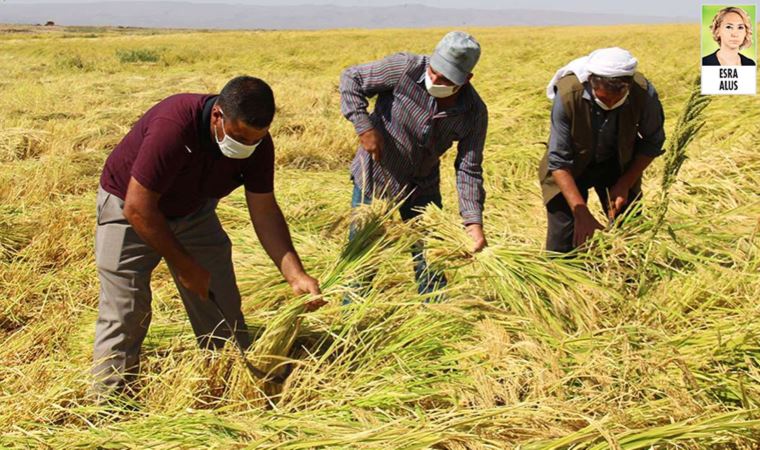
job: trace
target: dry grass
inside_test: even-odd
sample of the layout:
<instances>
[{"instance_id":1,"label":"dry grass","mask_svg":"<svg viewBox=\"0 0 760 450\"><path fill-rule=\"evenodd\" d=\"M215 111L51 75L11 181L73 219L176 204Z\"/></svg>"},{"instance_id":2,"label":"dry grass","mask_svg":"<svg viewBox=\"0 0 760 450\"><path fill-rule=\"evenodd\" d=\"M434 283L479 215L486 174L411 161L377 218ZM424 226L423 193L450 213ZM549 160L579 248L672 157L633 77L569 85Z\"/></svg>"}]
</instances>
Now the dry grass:
<instances>
[{"instance_id":1,"label":"dry grass","mask_svg":"<svg viewBox=\"0 0 760 450\"><path fill-rule=\"evenodd\" d=\"M85 448L352 448L529 449L756 448L759 442L760 364L760 155L760 109L753 97L716 98L703 114L706 123L672 171L660 159L647 174L643 215L596 239L591 247L570 261L549 258L541 252L546 226L535 171L547 137L549 107L542 88L559 65L602 44L630 48L663 99L669 138L689 98L691 81L698 68L696 26L665 26L475 29L484 50L474 81L491 113L485 164L488 199L485 221L491 247L473 259L457 217L453 170L443 170L444 210L431 210L415 223L403 224L382 205L368 212L365 250L345 247L351 190L346 170L356 143L352 128L339 114L338 76L342 68L401 50L427 53L446 30L283 32L200 32L57 28L41 33L3 30L0 38L0 199L0 447ZM279 104L273 132L277 150L277 193L306 266L321 277L330 306L304 316L252 233L240 191L222 202L218 212L232 239L246 317L259 340L249 356L290 373L284 388L271 394L247 373L233 347L214 355L199 351L167 271L162 265L154 275L153 323L144 348L140 388L131 405L91 406L86 397L98 288L92 252L95 190L104 158L144 110L170 93L216 91L232 76L245 72L271 82ZM432 262L447 271L450 282L446 304L423 304L413 284L409 247L418 237L426 240ZM350 288L369 271L378 273L367 293ZM663 179L669 189L661 226L657 214ZM338 306L347 291L356 299L348 308ZM444 168L453 166L452 151L444 157Z\"/></svg>"}]
</instances>

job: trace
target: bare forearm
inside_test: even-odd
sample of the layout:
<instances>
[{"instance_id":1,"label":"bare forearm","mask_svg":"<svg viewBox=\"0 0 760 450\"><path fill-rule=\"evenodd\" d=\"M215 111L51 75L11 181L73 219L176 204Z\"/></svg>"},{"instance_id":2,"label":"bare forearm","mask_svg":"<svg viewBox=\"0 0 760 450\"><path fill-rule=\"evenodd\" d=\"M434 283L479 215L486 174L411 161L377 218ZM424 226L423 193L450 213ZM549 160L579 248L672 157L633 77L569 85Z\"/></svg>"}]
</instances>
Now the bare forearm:
<instances>
[{"instance_id":1,"label":"bare forearm","mask_svg":"<svg viewBox=\"0 0 760 450\"><path fill-rule=\"evenodd\" d=\"M127 219L141 239L159 253L170 264L182 270L195 261L179 242L174 234L169 227L164 215L157 209L147 208L137 208L127 203L124 209L124 214Z\"/></svg>"},{"instance_id":2,"label":"bare forearm","mask_svg":"<svg viewBox=\"0 0 760 450\"><path fill-rule=\"evenodd\" d=\"M552 170L552 175L556 183L559 187L571 210L574 218L573 231L573 247L577 247L585 242L598 230L603 228L599 222L593 217L588 208L585 200L581 194L573 177L569 170L564 169Z\"/></svg>"},{"instance_id":3,"label":"bare forearm","mask_svg":"<svg viewBox=\"0 0 760 450\"><path fill-rule=\"evenodd\" d=\"M295 278L304 273L304 269L299 257L293 245L287 224L279 208L268 214L257 215L251 218L257 235L262 245L269 256L281 272L286 280L290 282Z\"/></svg>"},{"instance_id":4,"label":"bare forearm","mask_svg":"<svg viewBox=\"0 0 760 450\"><path fill-rule=\"evenodd\" d=\"M170 264L178 268L181 273L197 265L194 260L182 246L169 227L165 217L158 207L160 195L148 189L138 182L135 178L131 178L127 190L123 212L126 219L133 227L135 231L142 239L146 243L159 253Z\"/></svg>"},{"instance_id":5,"label":"bare forearm","mask_svg":"<svg viewBox=\"0 0 760 450\"><path fill-rule=\"evenodd\" d=\"M551 172L554 180L568 204L572 212L575 212L578 207L586 206L586 202L580 192L570 171L566 169L558 169Z\"/></svg>"},{"instance_id":6,"label":"bare forearm","mask_svg":"<svg viewBox=\"0 0 760 450\"><path fill-rule=\"evenodd\" d=\"M149 189L140 184L135 178L131 178L125 199L124 210L124 216L141 238L167 261L175 270L177 278L183 286L203 299L207 298L210 287L210 273L195 261L193 257L187 252L169 227L166 219L158 206L160 194Z\"/></svg>"}]
</instances>

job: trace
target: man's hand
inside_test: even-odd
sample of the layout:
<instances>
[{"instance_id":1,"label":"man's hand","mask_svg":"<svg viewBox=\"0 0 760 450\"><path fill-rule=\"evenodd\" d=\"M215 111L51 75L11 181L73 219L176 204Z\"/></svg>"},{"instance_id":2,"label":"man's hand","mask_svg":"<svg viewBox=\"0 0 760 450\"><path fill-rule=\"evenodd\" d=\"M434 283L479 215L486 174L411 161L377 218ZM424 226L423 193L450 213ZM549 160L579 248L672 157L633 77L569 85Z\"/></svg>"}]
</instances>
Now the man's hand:
<instances>
[{"instance_id":1,"label":"man's hand","mask_svg":"<svg viewBox=\"0 0 760 450\"><path fill-rule=\"evenodd\" d=\"M473 241L473 246L471 250L474 253L480 252L483 248L487 246L487 242L483 232L483 228L481 224L474 223L466 225L466 230L468 234L469 234Z\"/></svg>"},{"instance_id":2,"label":"man's hand","mask_svg":"<svg viewBox=\"0 0 760 450\"><path fill-rule=\"evenodd\" d=\"M322 297L318 281L314 278L305 273L301 274L289 282L289 283L293 290L295 295L312 294L312 299L305 304L306 311L310 312L318 309L327 303Z\"/></svg>"},{"instance_id":3,"label":"man's hand","mask_svg":"<svg viewBox=\"0 0 760 450\"><path fill-rule=\"evenodd\" d=\"M193 262L182 269L177 271L177 275L180 282L185 288L198 295L201 299L206 300L208 299L209 288L210 284L210 272L205 269L197 263Z\"/></svg>"},{"instance_id":4,"label":"man's hand","mask_svg":"<svg viewBox=\"0 0 760 450\"><path fill-rule=\"evenodd\" d=\"M307 311L313 311L327 303L322 299L318 281L307 274L304 270L299 257L293 246L291 237L284 217L277 203L273 192L263 194L246 191L246 198L252 222L256 233L262 245L267 253L280 270L296 295L311 293L313 299L305 304Z\"/></svg>"},{"instance_id":5,"label":"man's hand","mask_svg":"<svg viewBox=\"0 0 760 450\"><path fill-rule=\"evenodd\" d=\"M576 207L576 208L573 212L575 220L574 227L573 246L577 247L585 243L588 239L592 237L596 230L602 230L604 228L592 215L585 204L584 204Z\"/></svg>"},{"instance_id":6,"label":"man's hand","mask_svg":"<svg viewBox=\"0 0 760 450\"><path fill-rule=\"evenodd\" d=\"M158 205L161 194L150 190L133 177L129 181L123 210L124 216L141 238L161 255L174 270L180 282L183 286L203 299L207 299L210 282L210 273L205 269L186 251L170 228L164 215L160 210Z\"/></svg>"},{"instance_id":7,"label":"man's hand","mask_svg":"<svg viewBox=\"0 0 760 450\"><path fill-rule=\"evenodd\" d=\"M370 129L359 135L360 143L363 148L371 155L374 161L378 161L380 160L384 144L384 139L381 133L374 129Z\"/></svg>"},{"instance_id":8,"label":"man's hand","mask_svg":"<svg viewBox=\"0 0 760 450\"><path fill-rule=\"evenodd\" d=\"M628 202L628 197L630 188L622 179L617 181L609 191L609 195L608 216L610 220L614 220L622 211L624 207Z\"/></svg>"}]
</instances>

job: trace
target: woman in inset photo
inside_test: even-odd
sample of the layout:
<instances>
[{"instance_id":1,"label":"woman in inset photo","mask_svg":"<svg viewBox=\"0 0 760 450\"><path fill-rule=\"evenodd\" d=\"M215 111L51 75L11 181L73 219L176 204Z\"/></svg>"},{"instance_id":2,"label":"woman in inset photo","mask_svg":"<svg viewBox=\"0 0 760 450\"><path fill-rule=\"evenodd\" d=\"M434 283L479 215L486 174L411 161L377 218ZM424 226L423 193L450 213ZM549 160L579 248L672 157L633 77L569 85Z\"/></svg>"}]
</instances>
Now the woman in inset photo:
<instances>
[{"instance_id":1,"label":"woman in inset photo","mask_svg":"<svg viewBox=\"0 0 760 450\"><path fill-rule=\"evenodd\" d=\"M720 46L718 50L702 58L702 66L752 66L756 65L755 61L738 52L743 49L752 46L752 26L748 15L743 9L736 7L727 7L720 10L713 19L711 27L713 38Z\"/></svg>"}]
</instances>

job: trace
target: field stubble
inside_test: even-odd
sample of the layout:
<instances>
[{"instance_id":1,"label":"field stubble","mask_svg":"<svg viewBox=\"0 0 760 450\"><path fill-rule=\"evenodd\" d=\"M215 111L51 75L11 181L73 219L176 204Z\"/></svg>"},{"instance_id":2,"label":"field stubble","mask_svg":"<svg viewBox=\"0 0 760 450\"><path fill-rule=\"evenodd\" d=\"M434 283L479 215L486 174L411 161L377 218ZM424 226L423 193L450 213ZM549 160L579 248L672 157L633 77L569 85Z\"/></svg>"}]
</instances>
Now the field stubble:
<instances>
[{"instance_id":1,"label":"field stubble","mask_svg":"<svg viewBox=\"0 0 760 450\"><path fill-rule=\"evenodd\" d=\"M756 448L760 429L760 256L757 237L760 225L760 109L754 97L716 98L703 114L706 124L686 150L686 159L663 197L664 157L647 172L643 215L600 237L575 259L554 260L540 252L546 226L534 169L547 139L549 104L542 90L558 65L600 46L616 45L631 49L663 99L669 139L688 99L698 66L697 27L664 25L614 27L474 29L484 51L473 82L491 111L484 169L488 198L485 218L490 247L473 259L467 252L467 238L458 225L451 150L442 161L444 210L430 210L413 224L403 224L379 205L367 212L366 251L345 248L350 195L347 167L357 144L351 126L339 115L338 76L342 68L402 50L427 53L446 30L283 32L191 32L60 28L44 33L2 32L0 118L0 437L0 447L93 447L410 448L473 449L518 447L533 449L584 448L636 449L657 445L682 448ZM272 132L277 150L277 194L307 268L321 276L330 306L301 317L292 345L290 374L283 390L274 396L249 376L232 348L213 356L199 351L165 266L154 273L153 323L145 345L137 404L108 409L85 401L98 289L92 252L95 192L103 159L145 109L174 92L217 92L230 77L244 73L260 76L273 86L279 106ZM288 288L254 239L240 191L220 203L219 214L235 245L235 262L247 319L258 336L271 323L289 324L296 313ZM451 281L446 304L424 304L415 292L408 251L415 239L425 239L432 263L446 270ZM338 304L353 282L370 271L377 273L370 290L346 308ZM260 354L258 363L274 363Z\"/></svg>"}]
</instances>

